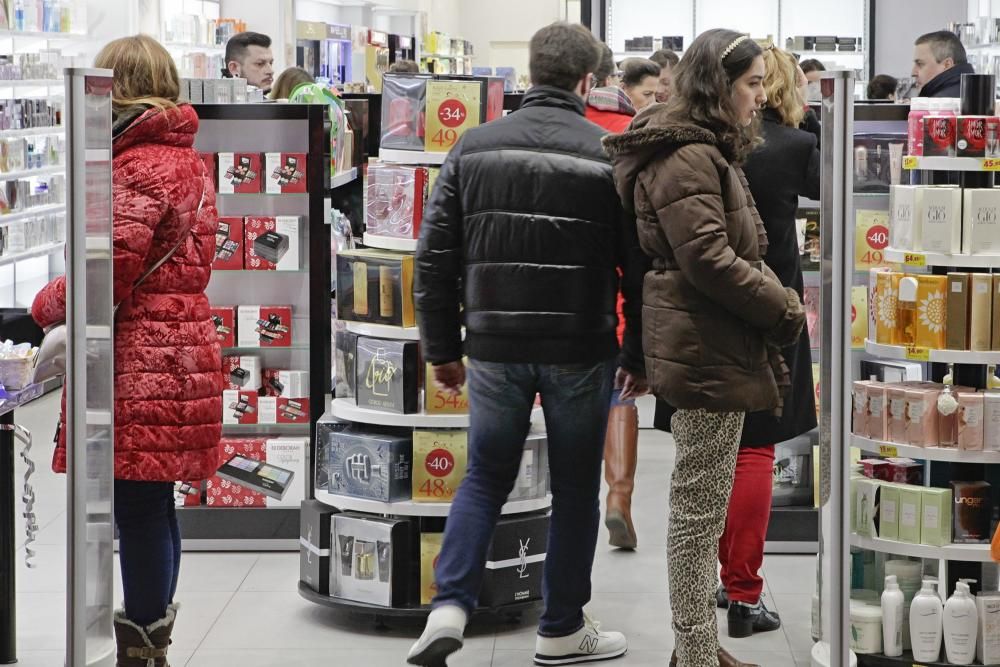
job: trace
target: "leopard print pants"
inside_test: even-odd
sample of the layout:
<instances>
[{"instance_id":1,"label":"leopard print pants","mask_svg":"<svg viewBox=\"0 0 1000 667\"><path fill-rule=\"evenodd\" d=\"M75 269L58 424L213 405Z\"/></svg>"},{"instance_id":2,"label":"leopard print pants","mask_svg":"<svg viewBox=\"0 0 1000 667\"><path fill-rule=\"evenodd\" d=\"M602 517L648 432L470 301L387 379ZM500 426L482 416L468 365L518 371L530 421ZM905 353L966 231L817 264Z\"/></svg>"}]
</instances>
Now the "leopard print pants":
<instances>
[{"instance_id":1,"label":"leopard print pants","mask_svg":"<svg viewBox=\"0 0 1000 667\"><path fill-rule=\"evenodd\" d=\"M669 584L678 667L718 667L718 639L714 596L718 580L717 571L718 542L724 530L745 413L713 413L702 410L678 410L672 417L671 427L676 444L676 463L671 482L668 543Z\"/></svg>"}]
</instances>

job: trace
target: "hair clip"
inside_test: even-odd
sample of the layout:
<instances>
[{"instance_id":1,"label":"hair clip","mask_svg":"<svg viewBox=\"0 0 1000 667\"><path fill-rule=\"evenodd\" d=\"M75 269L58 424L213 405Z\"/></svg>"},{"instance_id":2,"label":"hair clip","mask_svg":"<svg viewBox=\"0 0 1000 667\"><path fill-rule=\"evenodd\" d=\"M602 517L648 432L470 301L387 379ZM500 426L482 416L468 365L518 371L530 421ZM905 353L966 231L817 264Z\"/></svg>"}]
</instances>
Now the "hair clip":
<instances>
[{"instance_id":1,"label":"hair clip","mask_svg":"<svg viewBox=\"0 0 1000 667\"><path fill-rule=\"evenodd\" d=\"M739 44L750 38L746 35L741 35L728 45L726 49L722 52L721 60L725 60Z\"/></svg>"}]
</instances>

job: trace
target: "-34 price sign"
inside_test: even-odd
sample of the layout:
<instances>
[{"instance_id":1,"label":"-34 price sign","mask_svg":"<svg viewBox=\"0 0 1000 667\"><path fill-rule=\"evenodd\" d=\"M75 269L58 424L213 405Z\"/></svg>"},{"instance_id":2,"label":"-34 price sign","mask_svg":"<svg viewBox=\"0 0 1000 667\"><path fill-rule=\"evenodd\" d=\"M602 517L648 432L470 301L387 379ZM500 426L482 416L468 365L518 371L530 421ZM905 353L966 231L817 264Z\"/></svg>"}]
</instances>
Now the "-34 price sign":
<instances>
[{"instance_id":1,"label":"-34 price sign","mask_svg":"<svg viewBox=\"0 0 1000 667\"><path fill-rule=\"evenodd\" d=\"M475 81L428 81L426 86L427 92L427 105L425 141L425 149L429 152L447 152L452 148L465 131L480 124L482 109L482 83Z\"/></svg>"}]
</instances>

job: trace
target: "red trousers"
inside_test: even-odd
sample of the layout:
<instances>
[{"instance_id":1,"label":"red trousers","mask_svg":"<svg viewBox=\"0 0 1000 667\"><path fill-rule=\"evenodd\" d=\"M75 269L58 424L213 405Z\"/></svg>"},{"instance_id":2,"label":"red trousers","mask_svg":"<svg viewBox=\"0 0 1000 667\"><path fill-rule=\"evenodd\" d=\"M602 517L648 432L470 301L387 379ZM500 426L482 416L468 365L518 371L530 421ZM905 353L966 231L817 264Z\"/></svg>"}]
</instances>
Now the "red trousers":
<instances>
[{"instance_id":1,"label":"red trousers","mask_svg":"<svg viewBox=\"0 0 1000 667\"><path fill-rule=\"evenodd\" d=\"M763 580L759 574L763 559L763 552L771 510L775 449L772 445L758 448L741 448L738 455L733 489L729 505L726 526L719 544L719 561L721 565L721 582L731 600L752 604L758 603L763 587Z\"/></svg>"}]
</instances>

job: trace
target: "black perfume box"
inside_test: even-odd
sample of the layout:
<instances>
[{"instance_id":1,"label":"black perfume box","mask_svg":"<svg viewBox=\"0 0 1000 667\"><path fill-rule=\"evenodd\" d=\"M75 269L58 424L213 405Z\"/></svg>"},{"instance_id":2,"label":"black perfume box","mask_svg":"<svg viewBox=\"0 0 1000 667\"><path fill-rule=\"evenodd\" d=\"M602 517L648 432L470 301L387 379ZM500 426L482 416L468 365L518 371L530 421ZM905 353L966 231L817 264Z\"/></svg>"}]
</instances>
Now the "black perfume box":
<instances>
[{"instance_id":1,"label":"black perfume box","mask_svg":"<svg viewBox=\"0 0 1000 667\"><path fill-rule=\"evenodd\" d=\"M351 430L328 433L328 480L330 493L387 502L411 499L412 454L412 432L371 431Z\"/></svg>"},{"instance_id":2,"label":"black perfume box","mask_svg":"<svg viewBox=\"0 0 1000 667\"><path fill-rule=\"evenodd\" d=\"M406 255L377 250L364 249L340 251L337 256L337 307L338 317L343 320L407 327L415 326L415 314L413 298L414 255Z\"/></svg>"},{"instance_id":3,"label":"black perfume box","mask_svg":"<svg viewBox=\"0 0 1000 667\"><path fill-rule=\"evenodd\" d=\"M347 513L333 516L331 542L335 551L330 564L331 593L333 597L387 607L400 607L409 605L412 592L411 562L412 558L411 548L414 541L414 524L408 519L394 519Z\"/></svg>"},{"instance_id":4,"label":"black perfume box","mask_svg":"<svg viewBox=\"0 0 1000 667\"><path fill-rule=\"evenodd\" d=\"M951 485L954 505L952 515L953 531L953 542L957 544L989 544L993 534L990 529L993 512L991 485L984 481L952 481Z\"/></svg>"},{"instance_id":5,"label":"black perfume box","mask_svg":"<svg viewBox=\"0 0 1000 667\"><path fill-rule=\"evenodd\" d=\"M357 348L358 334L343 330L335 331L334 340L334 361L333 394L335 398L352 398L356 397L357 359Z\"/></svg>"},{"instance_id":6,"label":"black perfume box","mask_svg":"<svg viewBox=\"0 0 1000 667\"><path fill-rule=\"evenodd\" d=\"M331 520L337 510L315 500L306 500L301 503L300 514L300 579L314 591L323 595L330 595L331 549Z\"/></svg>"},{"instance_id":7,"label":"black perfume box","mask_svg":"<svg viewBox=\"0 0 1000 667\"><path fill-rule=\"evenodd\" d=\"M495 608L511 604L542 599L542 577L547 549L547 539L549 527L549 514L545 513L504 518L498 522L491 546L488 551L486 566L479 602L482 607Z\"/></svg>"},{"instance_id":8,"label":"black perfume box","mask_svg":"<svg viewBox=\"0 0 1000 667\"><path fill-rule=\"evenodd\" d=\"M419 413L419 370L418 347L416 342L362 337L357 339L356 388L357 406L399 414Z\"/></svg>"},{"instance_id":9,"label":"black perfume box","mask_svg":"<svg viewBox=\"0 0 1000 667\"><path fill-rule=\"evenodd\" d=\"M258 256L262 257L272 263L276 264L282 259L289 248L289 236L272 231L268 231L256 238L253 242L254 251Z\"/></svg>"}]
</instances>

